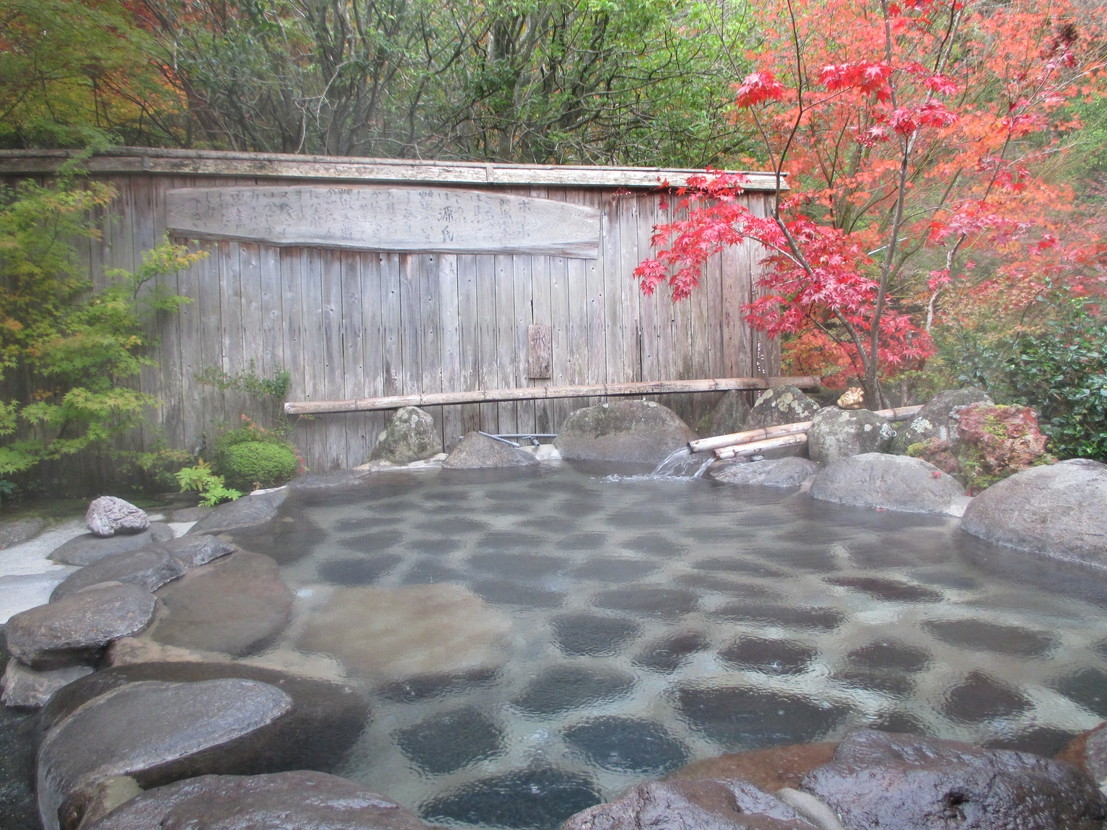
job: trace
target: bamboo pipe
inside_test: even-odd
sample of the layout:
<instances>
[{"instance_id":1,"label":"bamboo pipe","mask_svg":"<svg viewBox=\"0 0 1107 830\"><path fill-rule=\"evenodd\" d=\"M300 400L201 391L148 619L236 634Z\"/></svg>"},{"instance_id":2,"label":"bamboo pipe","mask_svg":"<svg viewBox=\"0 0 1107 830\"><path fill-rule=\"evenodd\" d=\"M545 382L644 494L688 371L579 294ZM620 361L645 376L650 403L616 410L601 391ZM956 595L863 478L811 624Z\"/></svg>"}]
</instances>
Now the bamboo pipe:
<instances>
[{"instance_id":1,"label":"bamboo pipe","mask_svg":"<svg viewBox=\"0 0 1107 830\"><path fill-rule=\"evenodd\" d=\"M734 457L721 455L718 451L732 446L743 445L772 438L806 432L812 425L812 421L803 421L714 437L690 441L688 445L692 453L714 450L719 457ZM922 405L908 406L874 411L873 414L891 421L901 421L911 417L922 409Z\"/></svg>"},{"instance_id":2,"label":"bamboo pipe","mask_svg":"<svg viewBox=\"0 0 1107 830\"><path fill-rule=\"evenodd\" d=\"M784 447L803 444L809 439L806 433L797 434L789 435L720 448L715 451L716 457L720 459L730 459L741 456L755 454L762 451Z\"/></svg>"},{"instance_id":3,"label":"bamboo pipe","mask_svg":"<svg viewBox=\"0 0 1107 830\"><path fill-rule=\"evenodd\" d=\"M801 388L812 388L818 385L818 379L812 376L750 377L691 380L634 382L607 384L558 386L543 386L447 393L430 393L331 401L303 402L285 402L284 413L291 415L306 415L396 409L406 406L428 406L503 401L588 397L623 396L739 390L757 390L783 385L792 385Z\"/></svg>"}]
</instances>

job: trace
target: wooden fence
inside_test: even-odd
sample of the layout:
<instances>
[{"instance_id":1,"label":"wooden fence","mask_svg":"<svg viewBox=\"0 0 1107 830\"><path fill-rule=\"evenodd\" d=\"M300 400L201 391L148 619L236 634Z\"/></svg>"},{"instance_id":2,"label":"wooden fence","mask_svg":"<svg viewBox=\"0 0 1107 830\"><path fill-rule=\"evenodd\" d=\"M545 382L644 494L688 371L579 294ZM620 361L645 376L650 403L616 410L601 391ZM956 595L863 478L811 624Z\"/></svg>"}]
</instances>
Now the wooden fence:
<instances>
[{"instance_id":1,"label":"wooden fence","mask_svg":"<svg viewBox=\"0 0 1107 830\"><path fill-rule=\"evenodd\" d=\"M203 262L164 280L163 288L191 297L194 302L157 320L157 366L143 374L141 386L165 401L138 442L187 448L248 416L266 424L278 415L280 403L213 379L270 380L289 374L288 400L303 402L548 386L598 386L638 382L778 375L778 352L772 342L748 329L740 307L754 297L759 255L751 245L715 257L691 300L674 304L665 293L645 298L632 278L633 267L650 254L652 228L672 216L660 182L682 183L682 171L389 161L159 150L116 150L90 159L91 175L116 187L118 198L101 219L102 238L83 251L91 279L102 285L107 267L133 268L166 235L210 252ZM568 412L602 398L553 398L432 406L446 445L464 432L555 433ZM372 411L297 418L292 436L311 470L323 471L363 464L391 413ZM49 177L63 158L60 153L0 153L0 182ZM657 397L693 424L719 398L717 393ZM753 211L767 211L775 183L771 176L754 174L745 197Z\"/></svg>"}]
</instances>

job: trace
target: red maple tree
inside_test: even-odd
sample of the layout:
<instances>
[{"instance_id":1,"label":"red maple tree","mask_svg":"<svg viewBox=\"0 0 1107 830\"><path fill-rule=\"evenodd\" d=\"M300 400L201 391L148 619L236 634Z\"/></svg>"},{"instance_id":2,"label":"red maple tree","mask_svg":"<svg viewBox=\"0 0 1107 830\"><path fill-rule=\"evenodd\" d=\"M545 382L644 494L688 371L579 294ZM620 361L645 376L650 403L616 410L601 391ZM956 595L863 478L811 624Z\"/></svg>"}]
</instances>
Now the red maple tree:
<instances>
[{"instance_id":1,"label":"red maple tree","mask_svg":"<svg viewBox=\"0 0 1107 830\"><path fill-rule=\"evenodd\" d=\"M861 381L870 404L883 404L882 377L919 364L933 352L929 330L948 296L1014 304L1052 279L1087 275L1089 263L1104 265L1101 235L1078 232L1071 219L1077 207L1069 189L1054 176L1070 135L1081 126L1072 115L1072 102L1102 92L1101 21L1082 14L1069 0L989 2L970 0L769 0L761 5L764 41L753 57L757 69L736 86L735 110L761 138L766 159L783 183L786 173L793 188L779 193L769 217L754 216L741 202L742 174L708 171L679 188L678 219L654 228L656 256L641 263L634 273L647 295L666 282L677 300L696 289L704 261L722 248L751 238L767 249L762 295L743 309L751 324L773 336L788 333L796 356L821 352L824 363Z\"/></svg>"}]
</instances>

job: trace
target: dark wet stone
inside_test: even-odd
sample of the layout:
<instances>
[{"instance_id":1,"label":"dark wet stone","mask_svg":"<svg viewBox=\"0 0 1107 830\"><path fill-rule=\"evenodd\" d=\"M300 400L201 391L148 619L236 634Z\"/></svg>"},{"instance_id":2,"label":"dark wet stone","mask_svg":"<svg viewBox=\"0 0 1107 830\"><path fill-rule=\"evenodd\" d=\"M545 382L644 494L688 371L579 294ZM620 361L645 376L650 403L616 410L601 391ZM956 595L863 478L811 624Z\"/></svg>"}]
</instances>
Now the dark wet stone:
<instances>
[{"instance_id":1,"label":"dark wet stone","mask_svg":"<svg viewBox=\"0 0 1107 830\"><path fill-rule=\"evenodd\" d=\"M182 575L186 569L162 547L148 547L141 550L109 556L72 573L53 590L49 601L55 602L93 585L106 582L120 582L134 585L151 592Z\"/></svg>"},{"instance_id":2,"label":"dark wet stone","mask_svg":"<svg viewBox=\"0 0 1107 830\"><path fill-rule=\"evenodd\" d=\"M867 724L869 728L879 731L904 734L925 734L926 724L914 715L894 710L882 714Z\"/></svg>"},{"instance_id":3,"label":"dark wet stone","mask_svg":"<svg viewBox=\"0 0 1107 830\"><path fill-rule=\"evenodd\" d=\"M318 570L321 579L332 584L351 586L371 584L402 561L404 557L397 555L380 555L330 560L320 563Z\"/></svg>"},{"instance_id":4,"label":"dark wet stone","mask_svg":"<svg viewBox=\"0 0 1107 830\"><path fill-rule=\"evenodd\" d=\"M202 566L236 551L237 547L216 537L204 534L195 534L173 539L166 542L164 546L171 556L187 569Z\"/></svg>"},{"instance_id":5,"label":"dark wet stone","mask_svg":"<svg viewBox=\"0 0 1107 830\"><path fill-rule=\"evenodd\" d=\"M608 534L601 532L592 531L574 534L560 539L556 542L556 547L563 550L573 550L594 551L602 549L607 544Z\"/></svg>"},{"instance_id":6,"label":"dark wet stone","mask_svg":"<svg viewBox=\"0 0 1107 830\"><path fill-rule=\"evenodd\" d=\"M590 501L579 498L570 498L561 502L559 506L561 522L561 527L564 529L566 517L591 516L603 511L605 508L599 501Z\"/></svg>"},{"instance_id":7,"label":"dark wet stone","mask_svg":"<svg viewBox=\"0 0 1107 830\"><path fill-rule=\"evenodd\" d=\"M1013 735L991 738L983 742L984 747L992 749L1005 749L1031 753L1044 757L1056 757L1070 744L1074 736L1072 732L1045 726L1028 728Z\"/></svg>"},{"instance_id":8,"label":"dark wet stone","mask_svg":"<svg viewBox=\"0 0 1107 830\"><path fill-rule=\"evenodd\" d=\"M288 497L290 490L285 487L264 493L250 494L236 500L218 506L189 530L189 534L198 534L203 533L213 535L228 531L234 531L270 522L276 517L281 506Z\"/></svg>"},{"instance_id":9,"label":"dark wet stone","mask_svg":"<svg viewBox=\"0 0 1107 830\"><path fill-rule=\"evenodd\" d=\"M416 724L397 731L394 736L397 744L406 757L420 769L431 774L443 774L455 771L475 762L492 758L504 751L504 732L499 724L474 707L464 707L433 715Z\"/></svg>"},{"instance_id":10,"label":"dark wet stone","mask_svg":"<svg viewBox=\"0 0 1107 830\"><path fill-rule=\"evenodd\" d=\"M687 763L689 755L687 748L659 723L644 719L625 717L598 717L570 726L562 732L565 740L599 766L607 769L656 774L664 774Z\"/></svg>"},{"instance_id":11,"label":"dark wet stone","mask_svg":"<svg viewBox=\"0 0 1107 830\"><path fill-rule=\"evenodd\" d=\"M498 826L522 830L545 830L555 827L574 814L599 802L601 797L596 784L588 776L548 767L533 768L478 780L437 797L421 806L420 812L425 820L450 820L469 824Z\"/></svg>"},{"instance_id":12,"label":"dark wet stone","mask_svg":"<svg viewBox=\"0 0 1107 830\"><path fill-rule=\"evenodd\" d=\"M282 566L294 563L308 556L318 547L328 541L328 534L301 510L294 515L284 516L264 524L234 530L227 532L235 543L245 550L263 552Z\"/></svg>"},{"instance_id":13,"label":"dark wet stone","mask_svg":"<svg viewBox=\"0 0 1107 830\"><path fill-rule=\"evenodd\" d=\"M1090 778L1072 766L1026 753L984 749L967 744L908 735L863 730L849 735L839 744L832 761L805 776L802 787L832 808L846 827L891 830L918 830L922 828L978 828L982 830L1099 830L1106 815L1103 798Z\"/></svg>"},{"instance_id":14,"label":"dark wet stone","mask_svg":"<svg viewBox=\"0 0 1107 830\"><path fill-rule=\"evenodd\" d=\"M848 577L828 577L824 580L830 584L860 591L881 600L893 602L937 602L943 600L943 595L938 591L916 584L887 578L866 576Z\"/></svg>"},{"instance_id":15,"label":"dark wet stone","mask_svg":"<svg viewBox=\"0 0 1107 830\"><path fill-rule=\"evenodd\" d=\"M931 663L931 656L925 649L909 645L893 640L878 640L852 650L847 655L848 662L852 667L874 670L886 670L900 672L917 672L925 670Z\"/></svg>"},{"instance_id":16,"label":"dark wet stone","mask_svg":"<svg viewBox=\"0 0 1107 830\"><path fill-rule=\"evenodd\" d=\"M187 683L153 681L129 683L99 695L50 728L39 747L37 776L39 808L47 830L56 830L63 811L77 818L61 824L74 828L97 789L108 777L131 776L146 786L164 784L186 773L195 756L215 753L217 749L246 738L257 729L270 725L293 707L292 698L273 685L240 678L226 678Z\"/></svg>"},{"instance_id":17,"label":"dark wet stone","mask_svg":"<svg viewBox=\"0 0 1107 830\"><path fill-rule=\"evenodd\" d=\"M190 778L144 792L89 826L84 830L141 830L204 827L222 830L257 830L264 827L307 828L314 830L431 830L414 813L352 781L323 773L304 770L253 776L209 775Z\"/></svg>"},{"instance_id":18,"label":"dark wet stone","mask_svg":"<svg viewBox=\"0 0 1107 830\"><path fill-rule=\"evenodd\" d=\"M371 516L363 517L350 517L341 519L335 522L331 527L336 533L344 533L367 532L377 527L379 523L378 518Z\"/></svg>"},{"instance_id":19,"label":"dark wet stone","mask_svg":"<svg viewBox=\"0 0 1107 830\"><path fill-rule=\"evenodd\" d=\"M777 797L758 789L746 781L734 779L724 780L697 779L693 780L670 780L636 785L612 801L588 809L573 817L563 825L562 830L816 830L816 826L810 823Z\"/></svg>"},{"instance_id":20,"label":"dark wet stone","mask_svg":"<svg viewBox=\"0 0 1107 830\"><path fill-rule=\"evenodd\" d=\"M616 699L628 693L634 685L635 681L632 675L612 669L588 669L571 665L555 665L542 671L511 704L518 709L532 715L553 715L601 702Z\"/></svg>"},{"instance_id":21,"label":"dark wet stone","mask_svg":"<svg viewBox=\"0 0 1107 830\"><path fill-rule=\"evenodd\" d=\"M501 553L514 554L532 551L546 544L546 538L535 534L512 531L493 531L485 534L475 543L474 547L482 552L492 554Z\"/></svg>"},{"instance_id":22,"label":"dark wet stone","mask_svg":"<svg viewBox=\"0 0 1107 830\"><path fill-rule=\"evenodd\" d=\"M949 717L960 722L975 723L998 717L1007 717L1023 713L1032 707L1031 701L1011 687L978 670L970 673L962 683L954 687L947 693L943 711Z\"/></svg>"},{"instance_id":23,"label":"dark wet stone","mask_svg":"<svg viewBox=\"0 0 1107 830\"><path fill-rule=\"evenodd\" d=\"M741 537L741 533L737 528L728 526L718 527L694 526L687 531L687 536L699 544L711 544L736 541Z\"/></svg>"},{"instance_id":24,"label":"dark wet stone","mask_svg":"<svg viewBox=\"0 0 1107 830\"><path fill-rule=\"evenodd\" d=\"M707 649L711 644L703 634L696 632L684 632L674 634L654 641L649 644L634 657L633 662L636 666L663 673L671 673L684 664L691 655Z\"/></svg>"},{"instance_id":25,"label":"dark wet stone","mask_svg":"<svg viewBox=\"0 0 1107 830\"><path fill-rule=\"evenodd\" d=\"M737 556L714 557L701 560L692 564L692 567L698 570L719 571L763 577L782 577L787 575L784 570L765 563Z\"/></svg>"},{"instance_id":26,"label":"dark wet stone","mask_svg":"<svg viewBox=\"0 0 1107 830\"><path fill-rule=\"evenodd\" d=\"M1028 657L1044 657L1057 645L1054 637L1046 632L1033 630L974 619L958 620L936 620L926 621L922 624L923 628L938 639L958 647Z\"/></svg>"},{"instance_id":27,"label":"dark wet stone","mask_svg":"<svg viewBox=\"0 0 1107 830\"><path fill-rule=\"evenodd\" d=\"M0 680L3 693L0 699L4 706L33 709L43 707L54 693L70 683L93 672L93 667L88 665L73 666L50 670L40 671L32 669L15 659L9 659Z\"/></svg>"},{"instance_id":28,"label":"dark wet stone","mask_svg":"<svg viewBox=\"0 0 1107 830\"><path fill-rule=\"evenodd\" d=\"M686 553L688 549L687 545L676 542L669 537L661 534L650 534L652 535L636 536L623 543L622 547L628 550L645 554L676 558Z\"/></svg>"},{"instance_id":29,"label":"dark wet stone","mask_svg":"<svg viewBox=\"0 0 1107 830\"><path fill-rule=\"evenodd\" d=\"M539 463L534 455L523 450L477 432L470 432L461 437L442 464L445 470L468 471L498 470L530 466L537 467Z\"/></svg>"},{"instance_id":30,"label":"dark wet stone","mask_svg":"<svg viewBox=\"0 0 1107 830\"><path fill-rule=\"evenodd\" d=\"M878 692L890 695L897 698L905 698L915 689L915 682L912 676L894 671L885 671L866 669L845 669L836 671L832 674L832 678L843 685L851 688Z\"/></svg>"},{"instance_id":31,"label":"dark wet stone","mask_svg":"<svg viewBox=\"0 0 1107 830\"><path fill-rule=\"evenodd\" d=\"M463 536L489 530L491 526L488 522L467 517L456 517L448 515L443 515L425 520L417 523L414 528L430 534L439 534L449 536Z\"/></svg>"},{"instance_id":32,"label":"dark wet stone","mask_svg":"<svg viewBox=\"0 0 1107 830\"><path fill-rule=\"evenodd\" d=\"M513 605L536 608L557 608L564 602L564 596L561 592L508 580L482 580L470 583L470 589L489 603Z\"/></svg>"},{"instance_id":33,"label":"dark wet stone","mask_svg":"<svg viewBox=\"0 0 1107 830\"><path fill-rule=\"evenodd\" d=\"M450 695L460 694L488 687L498 680L499 671L494 669L477 669L472 671L434 675L422 675L411 677L381 685L376 690L377 694L389 701L404 703L416 703L428 700L440 699Z\"/></svg>"},{"instance_id":34,"label":"dark wet stone","mask_svg":"<svg viewBox=\"0 0 1107 830\"><path fill-rule=\"evenodd\" d=\"M573 614L553 617L554 640L558 648L565 654L571 656L612 656L618 653L626 643L636 637L641 627L633 620L585 614Z\"/></svg>"},{"instance_id":35,"label":"dark wet stone","mask_svg":"<svg viewBox=\"0 0 1107 830\"><path fill-rule=\"evenodd\" d=\"M755 582L743 581L741 577L709 572L695 572L681 575L676 578L675 583L700 590L706 590L721 593L733 598L741 598L755 600L775 600L781 597L780 592L763 584Z\"/></svg>"},{"instance_id":36,"label":"dark wet stone","mask_svg":"<svg viewBox=\"0 0 1107 830\"><path fill-rule=\"evenodd\" d=\"M643 528L656 528L667 529L679 524L673 516L667 511L656 506L648 509L628 509L616 510L609 513L607 519L610 524L616 527Z\"/></svg>"},{"instance_id":37,"label":"dark wet stone","mask_svg":"<svg viewBox=\"0 0 1107 830\"><path fill-rule=\"evenodd\" d=\"M37 742L36 729L38 716L27 711L0 706L0 827L16 830L41 830L34 793L34 759ZM6 645L4 626L0 623L0 661L6 664L10 657Z\"/></svg>"},{"instance_id":38,"label":"dark wet stone","mask_svg":"<svg viewBox=\"0 0 1107 830\"><path fill-rule=\"evenodd\" d=\"M466 580L459 572L437 562L424 560L413 563L402 579L402 584L406 585L419 584L429 584L447 582L461 583Z\"/></svg>"},{"instance_id":39,"label":"dark wet stone","mask_svg":"<svg viewBox=\"0 0 1107 830\"><path fill-rule=\"evenodd\" d=\"M349 550L371 554L396 545L402 541L404 536L403 532L392 530L378 530L353 537L345 538L338 540L338 545Z\"/></svg>"},{"instance_id":40,"label":"dark wet stone","mask_svg":"<svg viewBox=\"0 0 1107 830\"><path fill-rule=\"evenodd\" d=\"M291 592L281 579L276 562L266 556L240 550L203 568L188 572L184 577L161 588L157 594L167 613L158 616L146 635L160 643L186 648L243 656L257 652L272 643L291 620L293 600Z\"/></svg>"},{"instance_id":41,"label":"dark wet stone","mask_svg":"<svg viewBox=\"0 0 1107 830\"><path fill-rule=\"evenodd\" d=\"M12 616L6 624L7 646L13 656L29 667L39 670L55 669L80 664L94 664L110 641L138 633L148 626L154 614L156 601L153 595L138 586L116 582L98 584L56 602L37 606Z\"/></svg>"},{"instance_id":42,"label":"dark wet stone","mask_svg":"<svg viewBox=\"0 0 1107 830\"><path fill-rule=\"evenodd\" d=\"M448 537L434 537L430 538L420 538L408 541L405 546L408 550L429 555L439 555L451 553L461 549L464 545L460 540Z\"/></svg>"},{"instance_id":43,"label":"dark wet stone","mask_svg":"<svg viewBox=\"0 0 1107 830\"><path fill-rule=\"evenodd\" d=\"M717 652L723 661L739 669L752 670L774 675L799 674L809 669L813 660L818 656L818 650L813 647L794 641L747 636L738 640Z\"/></svg>"},{"instance_id":44,"label":"dark wet stone","mask_svg":"<svg viewBox=\"0 0 1107 830\"><path fill-rule=\"evenodd\" d=\"M852 712L848 707L791 694L775 694L745 687L696 685L679 686L676 691L677 708L682 718L693 728L728 751L748 750L776 745L816 741L838 726Z\"/></svg>"},{"instance_id":45,"label":"dark wet stone","mask_svg":"<svg viewBox=\"0 0 1107 830\"><path fill-rule=\"evenodd\" d=\"M1084 668L1051 684L1057 691L1099 717L1107 718L1107 671L1094 668Z\"/></svg>"},{"instance_id":46,"label":"dark wet stone","mask_svg":"<svg viewBox=\"0 0 1107 830\"><path fill-rule=\"evenodd\" d=\"M608 582L623 582L632 581L655 571L660 567L660 563L644 560L613 557L594 557L576 569L572 575L577 579L589 579Z\"/></svg>"},{"instance_id":47,"label":"dark wet stone","mask_svg":"<svg viewBox=\"0 0 1107 830\"><path fill-rule=\"evenodd\" d=\"M518 522L518 526L548 532L564 532L566 525L566 518L562 515L556 515L552 516L538 516L524 519Z\"/></svg>"},{"instance_id":48,"label":"dark wet stone","mask_svg":"<svg viewBox=\"0 0 1107 830\"><path fill-rule=\"evenodd\" d=\"M979 581L965 575L938 570L934 571L920 569L911 575L918 582L936 586L940 588L949 588L958 590L971 591L979 589L980 585Z\"/></svg>"},{"instance_id":49,"label":"dark wet stone","mask_svg":"<svg viewBox=\"0 0 1107 830\"><path fill-rule=\"evenodd\" d=\"M801 607L752 601L738 601L728 603L711 613L714 616L729 620L744 621L821 631L833 631L845 621L846 615L836 609L824 607Z\"/></svg>"},{"instance_id":50,"label":"dark wet stone","mask_svg":"<svg viewBox=\"0 0 1107 830\"><path fill-rule=\"evenodd\" d=\"M469 564L476 569L499 577L523 579L542 577L557 573L565 565L565 561L559 557L538 554L518 552L490 552L474 554L468 558ZM539 544L536 542L521 548L525 550L532 550Z\"/></svg>"},{"instance_id":51,"label":"dark wet stone","mask_svg":"<svg viewBox=\"0 0 1107 830\"><path fill-rule=\"evenodd\" d=\"M696 610L698 606L698 595L692 591L676 588L670 588L641 585L629 585L629 586L605 590L598 593L593 597L593 604L602 608L636 613L662 619L673 619Z\"/></svg>"},{"instance_id":52,"label":"dark wet stone","mask_svg":"<svg viewBox=\"0 0 1107 830\"><path fill-rule=\"evenodd\" d=\"M53 551L47 558L58 563L76 566L86 566L109 556L138 550L173 538L173 530L163 523L152 523L148 530L133 534L122 534L104 538L89 533L72 538Z\"/></svg>"},{"instance_id":53,"label":"dark wet stone","mask_svg":"<svg viewBox=\"0 0 1107 830\"><path fill-rule=\"evenodd\" d=\"M785 567L818 573L828 573L842 569L837 557L823 545L800 546L785 545L772 552L772 563Z\"/></svg>"}]
</instances>

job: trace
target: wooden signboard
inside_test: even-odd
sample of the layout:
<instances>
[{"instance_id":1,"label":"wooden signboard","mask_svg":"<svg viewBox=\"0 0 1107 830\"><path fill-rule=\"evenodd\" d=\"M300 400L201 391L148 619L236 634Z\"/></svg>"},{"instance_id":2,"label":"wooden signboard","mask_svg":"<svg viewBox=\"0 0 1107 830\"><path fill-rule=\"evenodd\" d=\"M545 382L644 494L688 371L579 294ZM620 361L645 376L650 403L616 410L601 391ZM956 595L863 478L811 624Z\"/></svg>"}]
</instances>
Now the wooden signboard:
<instances>
[{"instance_id":1,"label":"wooden signboard","mask_svg":"<svg viewBox=\"0 0 1107 830\"><path fill-rule=\"evenodd\" d=\"M585 258L597 258L601 218L595 208L549 200L480 191L426 187L259 186L251 187L169 189L167 195L168 230L183 236L238 239L284 246L322 247L394 252L495 253L526 253Z\"/></svg>"}]
</instances>

